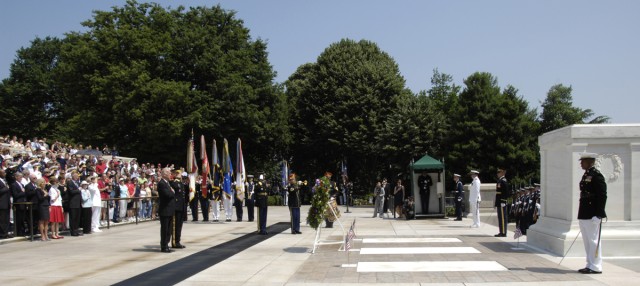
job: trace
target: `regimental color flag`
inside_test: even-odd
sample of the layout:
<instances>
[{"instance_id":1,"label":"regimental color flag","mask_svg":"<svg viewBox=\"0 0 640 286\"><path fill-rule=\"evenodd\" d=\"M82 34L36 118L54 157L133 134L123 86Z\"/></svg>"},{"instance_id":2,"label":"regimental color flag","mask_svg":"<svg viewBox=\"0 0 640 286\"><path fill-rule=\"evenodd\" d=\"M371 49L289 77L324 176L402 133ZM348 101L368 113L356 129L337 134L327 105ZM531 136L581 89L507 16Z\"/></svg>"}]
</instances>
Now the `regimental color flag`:
<instances>
[{"instance_id":1,"label":"regimental color flag","mask_svg":"<svg viewBox=\"0 0 640 286\"><path fill-rule=\"evenodd\" d=\"M206 152L206 145L204 135L201 135L201 144L200 157L202 161L201 176L201 186L202 196L203 198L207 198L207 181L210 171L210 170L207 153Z\"/></svg>"},{"instance_id":2,"label":"regimental color flag","mask_svg":"<svg viewBox=\"0 0 640 286\"><path fill-rule=\"evenodd\" d=\"M194 145L193 130L192 135L188 142L187 157L187 169L189 180L189 201L193 200L195 196L195 183L198 170L194 149L195 149Z\"/></svg>"},{"instance_id":3,"label":"regimental color flag","mask_svg":"<svg viewBox=\"0 0 640 286\"><path fill-rule=\"evenodd\" d=\"M220 180L221 176L220 175L221 169L220 160L218 154L217 147L217 143L215 139L213 139L212 154L212 168L213 172L211 173L213 174L212 179L212 184L215 188L220 186Z\"/></svg>"},{"instance_id":4,"label":"regimental color flag","mask_svg":"<svg viewBox=\"0 0 640 286\"><path fill-rule=\"evenodd\" d=\"M245 167L242 150L241 141L239 137L237 142L236 163L236 185L235 185L237 197L239 200L243 200L245 196L245 188L246 172Z\"/></svg>"},{"instance_id":5,"label":"regimental color flag","mask_svg":"<svg viewBox=\"0 0 640 286\"><path fill-rule=\"evenodd\" d=\"M222 188L225 194L229 198L233 198L231 187L231 180L233 169L232 163L229 152L228 142L225 137L223 145L222 166L223 179Z\"/></svg>"}]
</instances>

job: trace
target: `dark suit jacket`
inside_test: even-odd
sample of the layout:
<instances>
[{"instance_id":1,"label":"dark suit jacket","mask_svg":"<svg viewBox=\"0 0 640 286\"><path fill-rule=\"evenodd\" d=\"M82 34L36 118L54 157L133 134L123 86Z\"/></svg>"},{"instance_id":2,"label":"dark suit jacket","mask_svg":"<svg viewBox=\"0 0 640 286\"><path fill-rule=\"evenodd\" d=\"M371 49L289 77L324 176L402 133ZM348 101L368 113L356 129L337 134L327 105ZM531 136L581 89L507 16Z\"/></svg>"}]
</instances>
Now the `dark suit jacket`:
<instances>
[{"instance_id":1,"label":"dark suit jacket","mask_svg":"<svg viewBox=\"0 0 640 286\"><path fill-rule=\"evenodd\" d=\"M0 180L0 209L10 209L10 189L8 185Z\"/></svg>"},{"instance_id":2,"label":"dark suit jacket","mask_svg":"<svg viewBox=\"0 0 640 286\"><path fill-rule=\"evenodd\" d=\"M81 208L82 199L81 196L81 192L79 188L80 186L80 182L76 182L75 184L73 180L68 180L66 184L68 195L69 204L69 208Z\"/></svg>"},{"instance_id":3,"label":"dark suit jacket","mask_svg":"<svg viewBox=\"0 0 640 286\"><path fill-rule=\"evenodd\" d=\"M22 189L20 183L16 181L14 181L11 185L10 187L13 198L13 202L15 203L22 202L26 202L26 193L22 191ZM16 209L22 210L26 209L26 205L17 205Z\"/></svg>"},{"instance_id":4,"label":"dark suit jacket","mask_svg":"<svg viewBox=\"0 0 640 286\"><path fill-rule=\"evenodd\" d=\"M494 205L496 207L501 207L501 203L506 203L511 194L509 188L506 177L501 177L498 181L496 187L496 195Z\"/></svg>"},{"instance_id":5,"label":"dark suit jacket","mask_svg":"<svg viewBox=\"0 0 640 286\"><path fill-rule=\"evenodd\" d=\"M160 216L173 216L175 212L175 199L174 201L175 194L170 185L166 180L162 179L158 182L157 187L159 198L158 200L159 204L158 212Z\"/></svg>"},{"instance_id":6,"label":"dark suit jacket","mask_svg":"<svg viewBox=\"0 0 640 286\"><path fill-rule=\"evenodd\" d=\"M31 202L35 205L32 206L36 207L38 203L38 198L36 192L36 187L34 183L35 182L31 182L26 185L25 184L26 201Z\"/></svg>"}]
</instances>

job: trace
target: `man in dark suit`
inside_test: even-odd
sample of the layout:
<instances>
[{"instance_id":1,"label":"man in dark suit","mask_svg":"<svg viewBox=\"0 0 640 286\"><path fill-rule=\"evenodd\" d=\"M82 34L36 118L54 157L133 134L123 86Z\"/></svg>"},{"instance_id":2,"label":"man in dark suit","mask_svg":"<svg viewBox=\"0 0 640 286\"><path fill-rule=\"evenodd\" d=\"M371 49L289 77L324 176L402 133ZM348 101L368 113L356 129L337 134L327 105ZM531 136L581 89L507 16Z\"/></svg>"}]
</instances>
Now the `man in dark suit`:
<instances>
[{"instance_id":1,"label":"man in dark suit","mask_svg":"<svg viewBox=\"0 0 640 286\"><path fill-rule=\"evenodd\" d=\"M162 179L158 182L157 187L159 197L158 200L159 205L158 209L158 213L160 217L161 229L161 238L160 242L161 246L161 252L168 253L172 252L169 248L168 244L171 237L171 226L173 217L175 213L175 192L169 182L171 179L171 168L164 168L161 172Z\"/></svg>"},{"instance_id":2,"label":"man in dark suit","mask_svg":"<svg viewBox=\"0 0 640 286\"><path fill-rule=\"evenodd\" d=\"M177 248L182 249L186 247L180 243L181 239L181 235L183 223L184 208L183 207L185 204L185 198L184 185L181 181L181 171L177 170L175 173L174 179L170 182L170 186L172 187L175 192L174 198L175 200L175 210L173 218L172 227L172 248Z\"/></svg>"},{"instance_id":3,"label":"man in dark suit","mask_svg":"<svg viewBox=\"0 0 640 286\"><path fill-rule=\"evenodd\" d=\"M288 195L288 204L290 212L291 220L291 234L301 234L300 229L300 213L301 201L300 192L296 178L295 174L289 174L289 183L286 188Z\"/></svg>"},{"instance_id":4,"label":"man in dark suit","mask_svg":"<svg viewBox=\"0 0 640 286\"><path fill-rule=\"evenodd\" d=\"M499 227L499 233L493 236L498 237L506 237L507 233L508 216L506 204L508 199L510 196L510 190L505 176L506 174L506 170L502 168L498 168L497 175L499 179L496 186L496 195L494 205L497 209L497 215Z\"/></svg>"},{"instance_id":5,"label":"man in dark suit","mask_svg":"<svg viewBox=\"0 0 640 286\"><path fill-rule=\"evenodd\" d=\"M23 174L17 171L14 175L15 180L11 183L10 187L14 203L22 203L26 202L26 192L23 185L21 183L22 177L23 179ZM15 206L14 217L14 223L16 226L16 236L22 236L26 235L26 229L24 224L25 220L26 212L26 206L23 204L19 204Z\"/></svg>"},{"instance_id":6,"label":"man in dark suit","mask_svg":"<svg viewBox=\"0 0 640 286\"><path fill-rule=\"evenodd\" d=\"M31 172L29 175L29 182L24 186L26 195L26 201L33 204L27 207L31 208L32 214L31 228L38 227L39 216L38 199L36 192L36 188L35 181L37 180L37 176ZM28 208L27 213L28 214Z\"/></svg>"},{"instance_id":7,"label":"man in dark suit","mask_svg":"<svg viewBox=\"0 0 640 286\"><path fill-rule=\"evenodd\" d=\"M11 206L10 205L10 197L11 195L9 185L5 179L6 175L5 171L0 168L0 239L10 238L12 237L9 233L9 229L10 219L9 215Z\"/></svg>"},{"instance_id":8,"label":"man in dark suit","mask_svg":"<svg viewBox=\"0 0 640 286\"><path fill-rule=\"evenodd\" d=\"M78 231L80 220L82 197L80 189L80 175L77 171L73 171L71 180L67 181L66 185L69 203L70 236L82 236L83 234Z\"/></svg>"}]
</instances>

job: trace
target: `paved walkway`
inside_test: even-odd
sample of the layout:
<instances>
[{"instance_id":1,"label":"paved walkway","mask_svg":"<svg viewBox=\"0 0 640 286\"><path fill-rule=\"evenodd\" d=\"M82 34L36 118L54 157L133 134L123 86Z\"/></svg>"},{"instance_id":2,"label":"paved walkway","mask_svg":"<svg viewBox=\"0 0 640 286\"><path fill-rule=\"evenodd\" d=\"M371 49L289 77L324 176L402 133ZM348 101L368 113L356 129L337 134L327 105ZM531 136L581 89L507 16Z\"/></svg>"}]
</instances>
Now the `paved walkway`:
<instances>
[{"instance_id":1,"label":"paved walkway","mask_svg":"<svg viewBox=\"0 0 640 286\"><path fill-rule=\"evenodd\" d=\"M357 238L348 252L338 251L340 244L322 245L312 254L315 232L304 224L301 235L292 235L289 229L265 236L257 243L235 249L236 254L216 263L215 257L196 275L184 275L178 265L174 268L180 285L238 285L359 284L387 283L413 285L436 283L432 285L638 285L640 259L613 260L605 258L603 275L583 275L575 271L584 266L584 257L568 257L559 265L561 258L529 248L522 238L519 251L511 233L508 238L494 238L497 228L487 222L480 228L469 228L470 218L459 222L448 219L406 220L371 218L371 208L351 208L351 214L342 209L342 221L347 229L355 218ZM256 225L250 222L206 223L186 223L183 230L183 243L188 247L168 254L159 252L159 223L155 221L138 224L119 225L101 233L44 242L30 242L20 238L2 242L0 246L0 285L108 285L117 283L159 268L171 272L173 262L188 261L190 256L202 258L205 253L215 256L215 246L238 240L255 231ZM289 215L287 207L269 207L268 225L289 221ZM336 222L333 229L322 229L321 236L322 241L337 241L342 239L342 230ZM485 222L496 217L488 211L482 215ZM303 206L302 213L303 224L308 208ZM577 244L572 247L583 247Z\"/></svg>"}]
</instances>

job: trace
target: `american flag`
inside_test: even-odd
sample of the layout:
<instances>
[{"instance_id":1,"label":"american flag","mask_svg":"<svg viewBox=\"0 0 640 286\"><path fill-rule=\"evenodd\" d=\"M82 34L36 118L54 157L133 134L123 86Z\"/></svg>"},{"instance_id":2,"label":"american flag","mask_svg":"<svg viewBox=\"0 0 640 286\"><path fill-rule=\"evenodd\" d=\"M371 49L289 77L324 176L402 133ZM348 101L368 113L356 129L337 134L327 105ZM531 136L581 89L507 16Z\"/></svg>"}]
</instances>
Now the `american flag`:
<instances>
[{"instance_id":1,"label":"american flag","mask_svg":"<svg viewBox=\"0 0 640 286\"><path fill-rule=\"evenodd\" d=\"M345 251L348 252L351 248L351 243L353 239L355 236L355 230L354 232L355 224L355 220L354 220L350 228L346 237L345 244Z\"/></svg>"},{"instance_id":2,"label":"american flag","mask_svg":"<svg viewBox=\"0 0 640 286\"><path fill-rule=\"evenodd\" d=\"M518 226L514 232L514 239L517 239L523 235L520 229L519 228Z\"/></svg>"}]
</instances>

